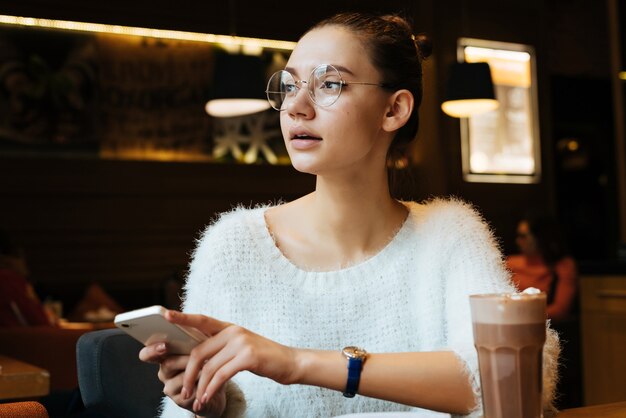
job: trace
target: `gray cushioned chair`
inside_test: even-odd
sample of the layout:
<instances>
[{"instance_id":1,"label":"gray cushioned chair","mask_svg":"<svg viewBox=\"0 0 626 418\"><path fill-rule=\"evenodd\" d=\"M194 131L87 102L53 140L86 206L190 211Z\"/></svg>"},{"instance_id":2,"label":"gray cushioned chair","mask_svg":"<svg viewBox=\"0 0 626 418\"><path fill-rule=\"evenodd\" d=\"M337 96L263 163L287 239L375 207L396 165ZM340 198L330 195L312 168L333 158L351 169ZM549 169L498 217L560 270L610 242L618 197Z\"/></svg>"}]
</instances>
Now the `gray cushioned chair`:
<instances>
[{"instance_id":1,"label":"gray cushioned chair","mask_svg":"<svg viewBox=\"0 0 626 418\"><path fill-rule=\"evenodd\" d=\"M153 418L157 416L163 389L163 384L157 379L158 365L145 363L139 360L138 353L142 345L119 329L108 329L86 333L81 336L77 343L77 359L79 387L86 410L91 414L108 418Z\"/></svg>"}]
</instances>

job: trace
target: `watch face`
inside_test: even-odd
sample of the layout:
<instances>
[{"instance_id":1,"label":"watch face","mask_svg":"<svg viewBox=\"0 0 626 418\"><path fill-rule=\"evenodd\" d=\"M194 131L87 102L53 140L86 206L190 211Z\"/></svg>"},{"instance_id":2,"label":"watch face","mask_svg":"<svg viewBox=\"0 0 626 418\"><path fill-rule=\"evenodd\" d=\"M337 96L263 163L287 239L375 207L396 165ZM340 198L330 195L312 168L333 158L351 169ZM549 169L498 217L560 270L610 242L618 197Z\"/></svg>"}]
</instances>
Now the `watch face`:
<instances>
[{"instance_id":1,"label":"watch face","mask_svg":"<svg viewBox=\"0 0 626 418\"><path fill-rule=\"evenodd\" d=\"M349 347L345 347L342 351L344 355L350 358L364 358L367 354L366 350L363 349L358 347L352 346L347 346Z\"/></svg>"}]
</instances>

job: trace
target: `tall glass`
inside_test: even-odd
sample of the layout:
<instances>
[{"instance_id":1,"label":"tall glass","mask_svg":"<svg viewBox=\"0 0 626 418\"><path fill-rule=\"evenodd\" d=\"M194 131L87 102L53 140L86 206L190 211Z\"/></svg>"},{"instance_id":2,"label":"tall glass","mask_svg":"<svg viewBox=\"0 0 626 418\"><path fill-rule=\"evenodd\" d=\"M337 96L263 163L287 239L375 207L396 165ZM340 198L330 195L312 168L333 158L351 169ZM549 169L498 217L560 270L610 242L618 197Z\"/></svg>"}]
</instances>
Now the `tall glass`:
<instances>
[{"instance_id":1,"label":"tall glass","mask_svg":"<svg viewBox=\"0 0 626 418\"><path fill-rule=\"evenodd\" d=\"M484 418L542 418L542 356L546 335L546 293L531 294L512 293L510 294L493 294L471 295L470 300L475 346L478 353Z\"/></svg>"}]
</instances>

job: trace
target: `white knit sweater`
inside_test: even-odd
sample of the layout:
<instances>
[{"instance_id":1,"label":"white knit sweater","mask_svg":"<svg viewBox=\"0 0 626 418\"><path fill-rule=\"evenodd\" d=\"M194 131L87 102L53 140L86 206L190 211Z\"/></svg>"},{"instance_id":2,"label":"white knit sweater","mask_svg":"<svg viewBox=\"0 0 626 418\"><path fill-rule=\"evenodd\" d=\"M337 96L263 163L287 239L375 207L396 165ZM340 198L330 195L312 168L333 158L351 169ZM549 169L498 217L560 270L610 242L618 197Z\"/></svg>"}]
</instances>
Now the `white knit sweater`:
<instances>
[{"instance_id":1,"label":"white knit sweater","mask_svg":"<svg viewBox=\"0 0 626 418\"><path fill-rule=\"evenodd\" d=\"M453 350L464 363L477 397L480 392L476 351L473 344L468 294L506 292L513 290L499 250L489 229L476 211L461 201L437 199L425 204L405 203L411 212L402 227L381 251L367 260L341 270L326 272L305 271L291 263L277 248L264 220L265 207L238 209L223 215L204 232L194 253L185 289L184 311L201 313L240 325L282 344L304 348L338 350L347 345L363 346L371 353ZM229 401L226 416L267 417L328 417L355 412L392 411L419 411L419 416L449 416L363 396L347 399L338 392L322 388L300 385L284 386L246 371L232 378L245 397L245 405L233 384L228 389ZM554 387L557 342L550 333L544 375L548 404ZM194 416L165 398L162 418ZM469 416L480 416L480 407Z\"/></svg>"}]
</instances>

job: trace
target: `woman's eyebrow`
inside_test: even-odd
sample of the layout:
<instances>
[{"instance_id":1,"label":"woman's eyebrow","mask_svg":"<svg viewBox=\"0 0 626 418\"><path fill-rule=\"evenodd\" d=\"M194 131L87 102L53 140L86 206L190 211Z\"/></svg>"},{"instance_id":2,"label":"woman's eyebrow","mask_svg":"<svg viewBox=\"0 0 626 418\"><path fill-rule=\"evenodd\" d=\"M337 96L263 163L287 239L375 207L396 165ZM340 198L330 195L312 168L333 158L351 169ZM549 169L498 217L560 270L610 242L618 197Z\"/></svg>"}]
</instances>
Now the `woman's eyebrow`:
<instances>
[{"instance_id":1,"label":"woman's eyebrow","mask_svg":"<svg viewBox=\"0 0 626 418\"><path fill-rule=\"evenodd\" d=\"M347 68L340 65L331 64L342 73L351 74L349 75L354 75L354 73Z\"/></svg>"},{"instance_id":2,"label":"woman's eyebrow","mask_svg":"<svg viewBox=\"0 0 626 418\"><path fill-rule=\"evenodd\" d=\"M332 64L328 64L328 65L332 65L334 67L342 73L345 73L353 76L354 74L352 71L345 67L341 65ZM290 67L285 67L284 70L289 72L293 75L297 76L297 72L294 68Z\"/></svg>"},{"instance_id":3,"label":"woman's eyebrow","mask_svg":"<svg viewBox=\"0 0 626 418\"><path fill-rule=\"evenodd\" d=\"M297 77L297 72L294 68L290 67L286 67L285 66L284 71L286 71L292 74L292 75L296 75Z\"/></svg>"}]
</instances>

